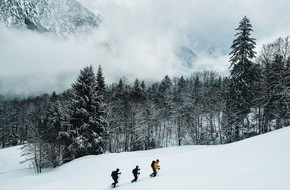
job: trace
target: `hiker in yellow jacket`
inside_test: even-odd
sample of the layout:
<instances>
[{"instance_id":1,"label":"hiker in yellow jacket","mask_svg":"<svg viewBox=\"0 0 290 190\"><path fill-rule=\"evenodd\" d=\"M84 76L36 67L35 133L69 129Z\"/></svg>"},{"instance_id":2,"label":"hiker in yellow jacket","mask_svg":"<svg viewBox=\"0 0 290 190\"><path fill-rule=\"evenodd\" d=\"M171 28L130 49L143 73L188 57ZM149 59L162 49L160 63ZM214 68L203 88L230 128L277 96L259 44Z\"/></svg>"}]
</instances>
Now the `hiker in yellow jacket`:
<instances>
[{"instance_id":1,"label":"hiker in yellow jacket","mask_svg":"<svg viewBox=\"0 0 290 190\"><path fill-rule=\"evenodd\" d=\"M150 176L151 177L155 177L157 174L157 170L160 170L159 161L159 160L158 158L155 162L154 159L151 164L151 165L153 172Z\"/></svg>"}]
</instances>

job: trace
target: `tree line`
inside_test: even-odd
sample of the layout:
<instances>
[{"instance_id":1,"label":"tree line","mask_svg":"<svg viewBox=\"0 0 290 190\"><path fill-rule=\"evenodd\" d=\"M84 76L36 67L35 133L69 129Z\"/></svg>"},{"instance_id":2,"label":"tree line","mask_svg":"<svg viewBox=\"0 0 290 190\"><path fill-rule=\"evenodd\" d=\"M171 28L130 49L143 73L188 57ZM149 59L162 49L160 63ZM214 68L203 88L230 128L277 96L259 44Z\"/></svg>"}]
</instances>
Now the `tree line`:
<instances>
[{"instance_id":1,"label":"tree line","mask_svg":"<svg viewBox=\"0 0 290 190\"><path fill-rule=\"evenodd\" d=\"M59 94L55 93L21 99L10 99L0 96L0 147L5 147L23 144L23 153L33 163L38 173L45 167L54 167L86 155L96 155L108 152L117 152L141 150L145 150L168 146L193 144L198 145L210 145L230 143L287 126L289 121L290 87L290 52L289 37L280 38L269 44L265 44L257 57L254 49L256 44L255 39L251 37L252 26L248 18L244 17L237 28L236 38L231 46L230 59L230 68L231 73L229 77L222 77L213 71L193 72L190 76L173 77L165 76L161 81L149 84L138 79L131 83L126 78L122 78L116 83L106 84L101 65L96 73L91 65L82 69L76 80L68 90Z\"/></svg>"}]
</instances>

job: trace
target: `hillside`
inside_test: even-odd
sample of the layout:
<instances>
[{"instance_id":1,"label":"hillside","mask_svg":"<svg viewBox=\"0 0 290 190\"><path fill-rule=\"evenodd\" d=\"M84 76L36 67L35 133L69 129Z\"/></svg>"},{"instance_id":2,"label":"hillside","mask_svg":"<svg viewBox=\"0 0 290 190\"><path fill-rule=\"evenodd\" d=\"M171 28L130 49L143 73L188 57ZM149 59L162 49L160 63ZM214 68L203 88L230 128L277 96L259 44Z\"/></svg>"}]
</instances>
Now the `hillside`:
<instances>
[{"instance_id":1,"label":"hillside","mask_svg":"<svg viewBox=\"0 0 290 190\"><path fill-rule=\"evenodd\" d=\"M289 149L290 145L290 128L289 127L232 144L216 146L189 146L165 148L147 151L143 151L124 153L107 154L98 156L87 156L73 161L58 168L49 170L39 175L35 174L32 169L27 169L28 165L19 165L19 161L24 160L19 156L20 152L19 147L8 148L0 150L0 184L1 190L49 190L53 189L74 190L93 190L110 189L109 184L113 183L110 177L110 172L118 167L122 173L120 180L120 185L117 189L124 190L173 189L187 189L210 190L216 189L229 190L271 190L275 189L284 190L289 190L290 172L290 153ZM152 160L158 158L160 161L161 170L156 178L149 178L149 174L151 173L150 164ZM141 174L137 183L131 184L130 182L133 178L131 171L138 164L141 169Z\"/></svg>"}]
</instances>

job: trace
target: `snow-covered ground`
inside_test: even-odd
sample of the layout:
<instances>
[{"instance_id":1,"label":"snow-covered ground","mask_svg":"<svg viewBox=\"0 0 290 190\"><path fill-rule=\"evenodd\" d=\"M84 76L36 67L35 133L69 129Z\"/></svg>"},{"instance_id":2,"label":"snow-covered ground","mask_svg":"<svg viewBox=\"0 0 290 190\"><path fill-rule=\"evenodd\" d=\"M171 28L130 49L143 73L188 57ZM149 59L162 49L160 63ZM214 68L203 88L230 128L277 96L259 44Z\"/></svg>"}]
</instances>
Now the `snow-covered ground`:
<instances>
[{"instance_id":1,"label":"snow-covered ground","mask_svg":"<svg viewBox=\"0 0 290 190\"><path fill-rule=\"evenodd\" d=\"M290 190L290 126L270 133L252 138L239 142L226 145L214 146L191 146L175 147L144 151L108 154L96 156L87 156L76 160L57 168L46 171L41 174L35 174L33 169L28 169L28 165L20 165L19 162L24 159L20 155L21 150L17 147L9 148L0 150L0 189L3 190L75 190L97 190L112 189L108 186L112 183L110 173L118 167L122 172L118 188L116 189L131 190L167 189L174 190L186 189L207 190ZM151 172L150 164L153 159L159 159L160 163L161 169L157 177L153 178L148 177ZM129 183L133 178L131 171L138 164L141 169L141 174L137 183Z\"/></svg>"}]
</instances>

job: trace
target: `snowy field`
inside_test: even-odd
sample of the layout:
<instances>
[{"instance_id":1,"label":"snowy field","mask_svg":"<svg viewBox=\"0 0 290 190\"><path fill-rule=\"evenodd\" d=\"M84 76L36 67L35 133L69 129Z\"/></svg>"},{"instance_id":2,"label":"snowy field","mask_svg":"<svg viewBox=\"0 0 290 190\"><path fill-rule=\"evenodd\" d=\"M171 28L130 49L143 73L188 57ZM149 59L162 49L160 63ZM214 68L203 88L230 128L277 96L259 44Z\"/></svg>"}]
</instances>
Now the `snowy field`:
<instances>
[{"instance_id":1,"label":"snowy field","mask_svg":"<svg viewBox=\"0 0 290 190\"><path fill-rule=\"evenodd\" d=\"M166 148L147 151L108 154L97 156L87 156L76 160L55 169L45 171L41 174L35 174L33 169L29 169L27 164L19 164L24 158L20 157L20 153L19 146L0 150L0 190L97 190L112 189L108 186L113 182L110 176L112 170L114 170L118 167L122 172L117 190L148 190L152 189L165 190L178 190L182 189L205 190L290 190L290 127L228 145L212 146L189 146ZM150 164L152 160L159 158L161 169L157 177L153 178L148 177L151 172ZM138 164L141 169L138 183L129 183L133 178L131 171Z\"/></svg>"}]
</instances>

